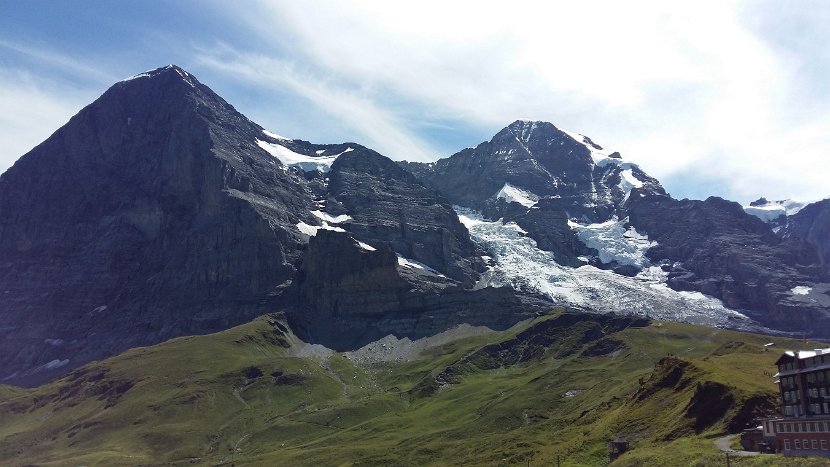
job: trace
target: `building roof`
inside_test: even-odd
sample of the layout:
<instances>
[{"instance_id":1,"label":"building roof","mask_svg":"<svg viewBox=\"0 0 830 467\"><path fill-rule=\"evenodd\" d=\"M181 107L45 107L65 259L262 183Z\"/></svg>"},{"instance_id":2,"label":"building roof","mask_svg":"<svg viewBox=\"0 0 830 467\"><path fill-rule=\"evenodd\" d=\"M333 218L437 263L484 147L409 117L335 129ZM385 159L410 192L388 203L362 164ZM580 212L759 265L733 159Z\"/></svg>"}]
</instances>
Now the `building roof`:
<instances>
[{"instance_id":1,"label":"building roof","mask_svg":"<svg viewBox=\"0 0 830 467\"><path fill-rule=\"evenodd\" d=\"M825 349L801 350L789 350L785 351L783 355L777 360L775 364L778 365L783 362L787 362L795 359L799 359L801 360L821 355L830 355L830 348L823 348Z\"/></svg>"}]
</instances>

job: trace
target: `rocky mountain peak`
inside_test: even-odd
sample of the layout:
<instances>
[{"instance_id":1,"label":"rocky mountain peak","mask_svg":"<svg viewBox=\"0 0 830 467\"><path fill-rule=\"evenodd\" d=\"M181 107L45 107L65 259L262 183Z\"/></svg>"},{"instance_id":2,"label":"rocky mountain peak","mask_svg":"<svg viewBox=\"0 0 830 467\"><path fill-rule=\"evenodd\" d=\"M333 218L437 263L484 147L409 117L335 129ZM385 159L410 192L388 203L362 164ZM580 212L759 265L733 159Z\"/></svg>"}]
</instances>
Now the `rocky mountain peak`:
<instances>
[{"instance_id":1,"label":"rocky mountain peak","mask_svg":"<svg viewBox=\"0 0 830 467\"><path fill-rule=\"evenodd\" d=\"M262 313L275 288L291 278L300 259L300 238L295 224L315 207L301 178L282 169L278 161L255 144L263 130L180 67L170 66L143 73L114 85L41 144L23 156L0 177L0 267L0 309L11 310L5 317L7 325L0 331L0 381L33 384L78 365L131 347L160 341L176 335L212 332ZM42 345L48 339L62 345Z\"/></svg>"},{"instance_id":2,"label":"rocky mountain peak","mask_svg":"<svg viewBox=\"0 0 830 467\"><path fill-rule=\"evenodd\" d=\"M169 65L152 70L145 71L118 82L113 85L102 98L109 93L131 95L139 95L143 98L153 101L158 104L169 104L177 101L173 97L196 94L203 98L216 99L222 99L209 88L201 83L194 75L175 65Z\"/></svg>"},{"instance_id":3,"label":"rocky mountain peak","mask_svg":"<svg viewBox=\"0 0 830 467\"><path fill-rule=\"evenodd\" d=\"M503 129L508 131L520 141L527 144L531 139L540 137L547 138L559 136L562 132L549 122L539 121L535 121L524 119L518 119Z\"/></svg>"}]
</instances>

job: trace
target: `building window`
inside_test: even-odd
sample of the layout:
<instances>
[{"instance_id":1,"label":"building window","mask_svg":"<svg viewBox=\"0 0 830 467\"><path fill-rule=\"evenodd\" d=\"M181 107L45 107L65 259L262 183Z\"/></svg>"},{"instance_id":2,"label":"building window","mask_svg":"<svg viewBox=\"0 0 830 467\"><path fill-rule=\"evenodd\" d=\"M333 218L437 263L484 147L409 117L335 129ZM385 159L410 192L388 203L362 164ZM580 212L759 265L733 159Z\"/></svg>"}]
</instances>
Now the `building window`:
<instances>
[{"instance_id":1,"label":"building window","mask_svg":"<svg viewBox=\"0 0 830 467\"><path fill-rule=\"evenodd\" d=\"M802 442L802 448L806 450L807 449L809 449L809 443L808 439L803 439Z\"/></svg>"},{"instance_id":2,"label":"building window","mask_svg":"<svg viewBox=\"0 0 830 467\"><path fill-rule=\"evenodd\" d=\"M784 450L789 450L791 449L791 445L790 440L786 439L788 440L784 440Z\"/></svg>"},{"instance_id":3,"label":"building window","mask_svg":"<svg viewBox=\"0 0 830 467\"><path fill-rule=\"evenodd\" d=\"M807 427L807 423L806 422L802 422L801 425L801 431L806 433L808 431Z\"/></svg>"},{"instance_id":4,"label":"building window","mask_svg":"<svg viewBox=\"0 0 830 467\"><path fill-rule=\"evenodd\" d=\"M811 448L814 450L818 449L818 441L814 439L812 440L811 441Z\"/></svg>"},{"instance_id":5,"label":"building window","mask_svg":"<svg viewBox=\"0 0 830 467\"><path fill-rule=\"evenodd\" d=\"M827 442L826 440L822 440L820 441L821 445L821 449L823 450L827 450Z\"/></svg>"},{"instance_id":6,"label":"building window","mask_svg":"<svg viewBox=\"0 0 830 467\"><path fill-rule=\"evenodd\" d=\"M799 439L795 439L794 442L794 446L795 450L800 450L801 448L800 440Z\"/></svg>"},{"instance_id":7,"label":"building window","mask_svg":"<svg viewBox=\"0 0 830 467\"><path fill-rule=\"evenodd\" d=\"M810 422L810 431L812 432L816 432L816 426L815 422Z\"/></svg>"}]
</instances>

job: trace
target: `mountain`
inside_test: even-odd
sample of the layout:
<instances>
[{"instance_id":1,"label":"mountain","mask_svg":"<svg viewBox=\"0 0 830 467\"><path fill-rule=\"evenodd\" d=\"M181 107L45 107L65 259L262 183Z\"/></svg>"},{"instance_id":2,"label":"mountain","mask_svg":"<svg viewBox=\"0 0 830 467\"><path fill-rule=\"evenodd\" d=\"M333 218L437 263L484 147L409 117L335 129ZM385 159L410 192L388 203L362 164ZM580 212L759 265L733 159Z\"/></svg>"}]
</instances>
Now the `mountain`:
<instances>
[{"instance_id":1,"label":"mountain","mask_svg":"<svg viewBox=\"0 0 830 467\"><path fill-rule=\"evenodd\" d=\"M0 306L5 324L0 330L0 381L25 385L38 384L84 363L177 336L219 331L274 310L301 304L302 311L293 315L299 321L332 310L310 310L296 299L308 293L309 279L335 296L336 284L321 284L312 271L304 271L305 281L296 281L311 237L320 231L354 232L348 236L384 251L388 243L400 258L387 272L426 264L458 291L475 282L484 267L479 252L449 204L387 158L356 144L320 145L284 138L257 126L182 68L170 66L143 73L114 85L40 145L22 157L0 179ZM510 325L528 312L510 290L503 290L493 305L513 303L503 315L486 321ZM411 313L425 313L438 298L419 304L417 295L407 301ZM465 314L450 306L454 301L445 299L442 324L458 321L446 315ZM396 290L409 291L418 275L404 274ZM324 256L347 254L338 250L321 252ZM364 301L387 299L369 294ZM320 242L311 251L332 245ZM399 297L381 310L406 299Z\"/></svg>"},{"instance_id":2,"label":"mountain","mask_svg":"<svg viewBox=\"0 0 830 467\"><path fill-rule=\"evenodd\" d=\"M441 192L454 204L480 211L489 218L517 222L542 249L553 252L560 264L574 267L583 264L578 257L590 255L590 250L584 246L568 223L571 218L586 224L604 221L621 212L621 208L635 188L645 193L666 194L658 181L647 175L637 165L624 161L619 153L606 151L585 136L560 130L550 123L518 120L499 132L490 140L433 163L403 163L427 185Z\"/></svg>"},{"instance_id":3,"label":"mountain","mask_svg":"<svg viewBox=\"0 0 830 467\"><path fill-rule=\"evenodd\" d=\"M805 297L798 293L798 288L828 281L827 269L821 266L816 250L812 245L797 239L783 239L773 233L769 226L756 217L746 213L738 203L712 197L704 201L692 200L675 200L669 197L648 196L635 199L627 209L632 224L656 243L647 253L651 260L666 264L667 284L677 290L697 291L721 299L726 306L738 310L772 328L790 331L821 330L822 336L830 325L827 307L830 301L821 295Z\"/></svg>"},{"instance_id":4,"label":"mountain","mask_svg":"<svg viewBox=\"0 0 830 467\"><path fill-rule=\"evenodd\" d=\"M816 248L821 262L826 266L830 265L830 199L826 199L805 206L795 214L788 215L786 225L780 233L784 238L798 239L808 243Z\"/></svg>"},{"instance_id":5,"label":"mountain","mask_svg":"<svg viewBox=\"0 0 830 467\"><path fill-rule=\"evenodd\" d=\"M713 197L703 201L673 199L656 180L617 153L603 149L586 136L558 129L550 123L519 120L499 132L490 140L431 164L402 162L428 186L433 187L458 206L463 219L467 209L470 232L496 256L494 265L483 275L486 285L505 285L539 292L560 304L580 308L638 314L742 328L754 320L775 330L829 332L830 328L826 290L830 290L830 277L821 257L821 222L814 228L811 223L817 208L803 215L798 233L781 238L770 226L732 202ZM816 293L801 293L807 287Z\"/></svg>"},{"instance_id":6,"label":"mountain","mask_svg":"<svg viewBox=\"0 0 830 467\"><path fill-rule=\"evenodd\" d=\"M249 120L184 69L172 65L136 75L113 86L0 176L0 331L0 382L24 386L41 384L88 362L176 337L220 331L266 313L281 311L300 339L341 351L353 350L390 335L418 340L463 323L502 330L560 305L572 311L614 313L765 332L813 330L814 335L830 335L825 217L823 208L803 208L779 234L735 203L713 198L703 201L672 199L654 177L585 136L561 130L549 123L518 120L497 133L491 140L430 164L396 162L358 143L320 144L278 136Z\"/></svg>"},{"instance_id":7,"label":"mountain","mask_svg":"<svg viewBox=\"0 0 830 467\"><path fill-rule=\"evenodd\" d=\"M268 139L260 129L186 71L172 65L117 83L45 141L17 161L0 179L0 283L4 325L0 333L0 380L22 384L35 383L87 361L184 334L211 332L244 322L265 312L271 296L293 276L301 241L293 226L302 219L296 214L314 209L302 179L283 170L275 160L255 144L256 138Z\"/></svg>"}]
</instances>

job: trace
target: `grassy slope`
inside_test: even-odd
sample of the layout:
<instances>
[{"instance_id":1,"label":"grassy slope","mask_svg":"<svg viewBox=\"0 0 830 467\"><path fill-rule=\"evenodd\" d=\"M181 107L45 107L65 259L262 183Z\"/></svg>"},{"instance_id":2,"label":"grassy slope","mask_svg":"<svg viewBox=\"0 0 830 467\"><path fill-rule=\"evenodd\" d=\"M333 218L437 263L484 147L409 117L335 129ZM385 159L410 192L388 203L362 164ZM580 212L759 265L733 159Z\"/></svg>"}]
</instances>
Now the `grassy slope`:
<instances>
[{"instance_id":1,"label":"grassy slope","mask_svg":"<svg viewBox=\"0 0 830 467\"><path fill-rule=\"evenodd\" d=\"M600 465L607 462L607 441L619 435L631 439L633 450L619 459L614 465L721 465L724 459L711 442L749 401L773 400L775 387L769 374L780 351L763 352L763 342L776 341L778 349L800 347L792 341L672 323L655 323L646 328L630 328L610 335L626 347L607 356L580 357L580 350L594 345L599 325L592 321L571 322L554 314L529 325L533 329L464 339L430 350L428 357L405 363L360 366L337 354L329 360L290 357L286 346L297 340L268 317L215 335L180 338L156 346L131 350L117 357L82 368L63 379L33 390L0 387L0 464L85 465L124 465L170 463L260 465L526 465L551 465L559 455L563 465ZM734 465L783 465L784 458L766 456ZM251 366L263 372L245 374ZM706 411L722 403L722 411ZM694 405L695 394L704 401Z\"/></svg>"}]
</instances>

